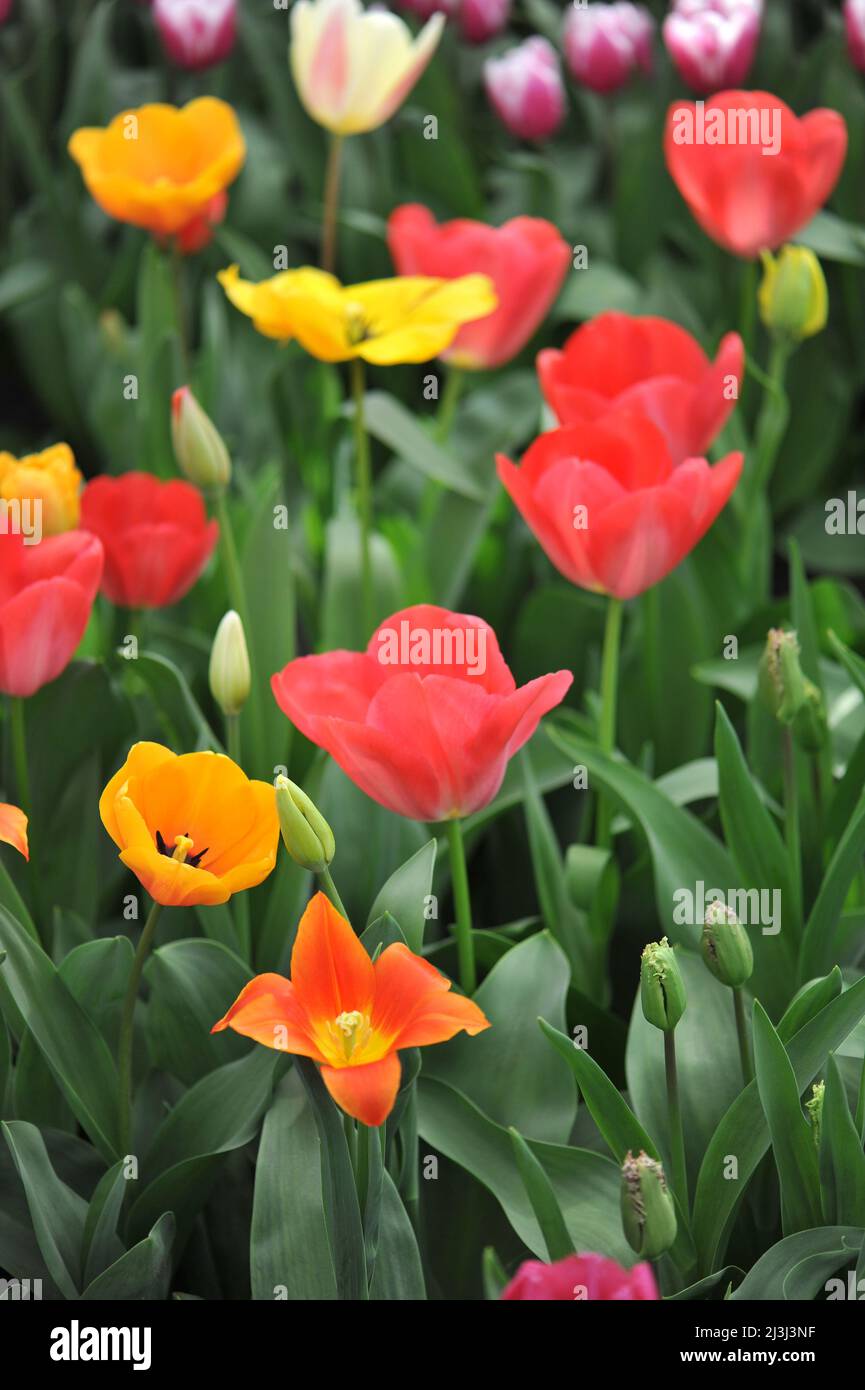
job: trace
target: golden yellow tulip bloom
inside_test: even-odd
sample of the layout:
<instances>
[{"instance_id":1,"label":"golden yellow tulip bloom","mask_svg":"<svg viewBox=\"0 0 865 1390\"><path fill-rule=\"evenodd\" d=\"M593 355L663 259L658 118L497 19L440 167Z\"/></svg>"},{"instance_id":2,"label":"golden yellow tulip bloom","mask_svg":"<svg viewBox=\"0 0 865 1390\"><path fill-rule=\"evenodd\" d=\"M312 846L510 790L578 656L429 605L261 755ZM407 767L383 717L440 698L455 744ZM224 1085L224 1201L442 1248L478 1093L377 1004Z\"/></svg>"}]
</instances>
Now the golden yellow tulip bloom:
<instances>
[{"instance_id":1,"label":"golden yellow tulip bloom","mask_svg":"<svg viewBox=\"0 0 865 1390\"><path fill-rule=\"evenodd\" d=\"M41 534L45 536L55 535L77 527L80 513L80 492L83 478L76 466L71 448L65 443L58 443L38 453L18 458L7 452L0 452L0 496L4 501L27 500L38 503L41 510Z\"/></svg>"}]
</instances>

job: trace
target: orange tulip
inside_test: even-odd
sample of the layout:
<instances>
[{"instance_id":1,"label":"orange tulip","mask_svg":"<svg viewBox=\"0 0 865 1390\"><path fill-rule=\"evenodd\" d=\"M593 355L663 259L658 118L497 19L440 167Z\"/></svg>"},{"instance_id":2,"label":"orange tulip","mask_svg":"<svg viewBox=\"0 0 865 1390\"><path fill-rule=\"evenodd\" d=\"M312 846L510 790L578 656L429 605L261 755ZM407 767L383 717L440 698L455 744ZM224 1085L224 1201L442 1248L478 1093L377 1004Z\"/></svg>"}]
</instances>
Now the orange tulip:
<instances>
[{"instance_id":1,"label":"orange tulip","mask_svg":"<svg viewBox=\"0 0 865 1390\"><path fill-rule=\"evenodd\" d=\"M368 1126L381 1126L395 1105L401 1073L398 1050L444 1042L463 1029L473 1036L491 1025L479 1007L470 999L450 993L451 981L400 942L387 947L373 963L349 924L320 892L309 903L300 922L291 958L291 981L272 973L259 975L246 985L233 1005L211 1031L218 1032L228 1028L272 1048L310 1058L321 1066L321 1075L333 1099L347 1113Z\"/></svg>"},{"instance_id":2,"label":"orange tulip","mask_svg":"<svg viewBox=\"0 0 865 1390\"><path fill-rule=\"evenodd\" d=\"M68 147L94 200L111 217L145 228L159 238L177 235L181 251L195 250L202 244L202 227L219 219L224 209L224 190L235 179L245 160L245 143L233 108L217 98L201 97L180 108L158 102L119 113L106 128L81 128L72 134Z\"/></svg>"},{"instance_id":3,"label":"orange tulip","mask_svg":"<svg viewBox=\"0 0 865 1390\"><path fill-rule=\"evenodd\" d=\"M274 868L279 832L274 789L269 783L250 780L228 756L207 752L177 755L159 744L141 741L133 746L123 767L111 778L100 799L99 810L104 826L120 850L120 860L129 867L156 902L166 907L224 903L235 892L260 884Z\"/></svg>"},{"instance_id":4,"label":"orange tulip","mask_svg":"<svg viewBox=\"0 0 865 1390\"><path fill-rule=\"evenodd\" d=\"M23 855L25 859L29 860L29 851L27 833L28 818L22 810L14 805L6 803L0 803L0 841L11 845Z\"/></svg>"}]
</instances>

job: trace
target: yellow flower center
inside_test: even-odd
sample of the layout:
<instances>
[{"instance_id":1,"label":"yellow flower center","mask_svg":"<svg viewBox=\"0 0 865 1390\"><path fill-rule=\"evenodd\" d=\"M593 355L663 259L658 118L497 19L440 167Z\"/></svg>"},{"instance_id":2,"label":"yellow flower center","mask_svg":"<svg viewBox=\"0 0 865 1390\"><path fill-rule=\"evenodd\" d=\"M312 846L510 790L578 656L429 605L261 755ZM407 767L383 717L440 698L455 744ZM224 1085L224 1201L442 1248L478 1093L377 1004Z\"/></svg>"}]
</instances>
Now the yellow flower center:
<instances>
[{"instance_id":1,"label":"yellow flower center","mask_svg":"<svg viewBox=\"0 0 865 1390\"><path fill-rule=\"evenodd\" d=\"M196 854L190 854L195 842L187 835L180 834L176 836L174 841L175 847L171 852L158 829L156 835L156 842L159 853L171 858L180 863L187 863L192 867L198 867L203 856L207 851L207 847Z\"/></svg>"},{"instance_id":2,"label":"yellow flower center","mask_svg":"<svg viewBox=\"0 0 865 1390\"><path fill-rule=\"evenodd\" d=\"M350 300L345 306L346 335L350 345L355 346L369 339L373 334L363 306Z\"/></svg>"},{"instance_id":3,"label":"yellow flower center","mask_svg":"<svg viewBox=\"0 0 865 1390\"><path fill-rule=\"evenodd\" d=\"M365 1015L358 1010L343 1011L329 1026L331 1033L342 1045L347 1061L351 1059L355 1047L359 1044L363 1045L368 1040L370 1033L369 1022Z\"/></svg>"}]
</instances>

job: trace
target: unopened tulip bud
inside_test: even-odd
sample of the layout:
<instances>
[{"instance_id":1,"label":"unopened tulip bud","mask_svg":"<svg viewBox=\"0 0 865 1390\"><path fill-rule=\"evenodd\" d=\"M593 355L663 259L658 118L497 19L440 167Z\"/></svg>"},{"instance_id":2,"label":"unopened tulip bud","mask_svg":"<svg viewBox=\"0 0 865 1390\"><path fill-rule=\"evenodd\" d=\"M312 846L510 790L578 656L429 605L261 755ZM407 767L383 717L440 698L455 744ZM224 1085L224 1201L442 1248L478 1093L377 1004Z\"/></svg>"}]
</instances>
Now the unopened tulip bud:
<instances>
[{"instance_id":1,"label":"unopened tulip bud","mask_svg":"<svg viewBox=\"0 0 865 1390\"><path fill-rule=\"evenodd\" d=\"M648 74L652 69L652 41L654 21L645 7L622 0L615 3L593 3L569 6L564 26L563 41L567 65L577 81L599 93L608 93L621 88L637 68Z\"/></svg>"},{"instance_id":2,"label":"unopened tulip bud","mask_svg":"<svg viewBox=\"0 0 865 1390\"><path fill-rule=\"evenodd\" d=\"M219 624L212 646L209 669L209 684L212 695L226 716L236 715L240 712L250 693L251 677L249 657L243 625L239 615L233 610L228 610Z\"/></svg>"},{"instance_id":3,"label":"unopened tulip bud","mask_svg":"<svg viewBox=\"0 0 865 1390\"><path fill-rule=\"evenodd\" d=\"M805 247L785 245L774 258L767 250L762 253L764 272L758 293L758 302L762 321L774 336L794 345L818 333L825 327L828 315L828 293L825 278L819 261L813 251Z\"/></svg>"},{"instance_id":4,"label":"unopened tulip bud","mask_svg":"<svg viewBox=\"0 0 865 1390\"><path fill-rule=\"evenodd\" d=\"M210 418L198 403L187 385L174 391L172 398L172 414L171 421L173 448L179 468L190 481L202 489L227 487L231 474L231 463L224 441Z\"/></svg>"},{"instance_id":5,"label":"unopened tulip bud","mask_svg":"<svg viewBox=\"0 0 865 1390\"><path fill-rule=\"evenodd\" d=\"M686 1008L686 998L683 980L673 949L665 936L658 942L647 944L642 953L640 983L641 1004L644 1016L648 1022L662 1031L669 1032L675 1028Z\"/></svg>"},{"instance_id":6,"label":"unopened tulip bud","mask_svg":"<svg viewBox=\"0 0 865 1390\"><path fill-rule=\"evenodd\" d=\"M762 0L678 0L662 25L664 42L672 60L683 80L695 91L705 94L742 86L752 62L760 33Z\"/></svg>"},{"instance_id":7,"label":"unopened tulip bud","mask_svg":"<svg viewBox=\"0 0 865 1390\"><path fill-rule=\"evenodd\" d=\"M676 1239L677 1223L674 1203L668 1188L662 1165L642 1151L635 1158L629 1150L622 1167L621 1196L621 1211L624 1233L632 1249L643 1258L654 1259L670 1249Z\"/></svg>"},{"instance_id":8,"label":"unopened tulip bud","mask_svg":"<svg viewBox=\"0 0 865 1390\"><path fill-rule=\"evenodd\" d=\"M792 726L793 737L798 745L807 753L817 753L824 747L828 736L828 722L825 704L822 694L812 681L805 678L805 695L803 703L795 715Z\"/></svg>"},{"instance_id":9,"label":"unopened tulip bud","mask_svg":"<svg viewBox=\"0 0 865 1390\"><path fill-rule=\"evenodd\" d=\"M335 842L332 830L313 802L302 789L282 774L276 780L276 804L283 841L291 857L304 868L320 874L331 862L335 853Z\"/></svg>"},{"instance_id":10,"label":"unopened tulip bud","mask_svg":"<svg viewBox=\"0 0 865 1390\"><path fill-rule=\"evenodd\" d=\"M865 71L865 0L844 0L843 12L848 51L851 62L859 69Z\"/></svg>"},{"instance_id":11,"label":"unopened tulip bud","mask_svg":"<svg viewBox=\"0 0 865 1390\"><path fill-rule=\"evenodd\" d=\"M550 43L545 38L534 36L497 58L487 59L483 67L484 82L490 103L507 129L522 139L537 141L547 138L556 131L564 119L566 100L558 56Z\"/></svg>"},{"instance_id":12,"label":"unopened tulip bud","mask_svg":"<svg viewBox=\"0 0 865 1390\"><path fill-rule=\"evenodd\" d=\"M746 932L733 911L723 903L717 901L710 904L706 913L701 942L703 958L709 970L721 983L733 988L739 988L751 977L754 963L752 948Z\"/></svg>"},{"instance_id":13,"label":"unopened tulip bud","mask_svg":"<svg viewBox=\"0 0 865 1390\"><path fill-rule=\"evenodd\" d=\"M812 1130L812 1134L816 1148L819 1150L822 1136L822 1121L825 1090L825 1083L821 1081L813 1084L811 1098L804 1104Z\"/></svg>"},{"instance_id":14,"label":"unopened tulip bud","mask_svg":"<svg viewBox=\"0 0 865 1390\"><path fill-rule=\"evenodd\" d=\"M778 629L770 629L765 648L758 667L758 694L766 708L781 724L790 725L806 699L806 686L799 659L799 645L795 633Z\"/></svg>"},{"instance_id":15,"label":"unopened tulip bud","mask_svg":"<svg viewBox=\"0 0 865 1390\"><path fill-rule=\"evenodd\" d=\"M152 11L155 24L167 56L180 67L195 71L202 70L220 63L229 56L235 43L237 14L237 0L154 0Z\"/></svg>"}]
</instances>

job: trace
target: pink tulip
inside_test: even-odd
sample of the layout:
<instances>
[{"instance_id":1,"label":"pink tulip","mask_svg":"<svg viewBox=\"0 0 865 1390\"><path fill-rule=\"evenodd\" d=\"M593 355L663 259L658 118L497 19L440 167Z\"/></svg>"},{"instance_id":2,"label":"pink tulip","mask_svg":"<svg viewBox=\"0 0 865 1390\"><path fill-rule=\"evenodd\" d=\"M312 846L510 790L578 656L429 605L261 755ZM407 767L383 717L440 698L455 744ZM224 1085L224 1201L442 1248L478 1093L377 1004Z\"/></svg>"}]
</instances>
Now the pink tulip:
<instances>
[{"instance_id":1,"label":"pink tulip","mask_svg":"<svg viewBox=\"0 0 865 1390\"><path fill-rule=\"evenodd\" d=\"M237 0L153 0L153 16L165 51L170 60L180 67L192 70L201 70L215 65L226 59L232 51L236 35Z\"/></svg>"},{"instance_id":2,"label":"pink tulip","mask_svg":"<svg viewBox=\"0 0 865 1390\"><path fill-rule=\"evenodd\" d=\"M488 59L484 64L484 80L489 100L500 119L513 134L528 140L542 140L553 134L561 124L565 114L565 94L558 57L551 44L544 38L535 36L497 58Z\"/></svg>"},{"instance_id":3,"label":"pink tulip","mask_svg":"<svg viewBox=\"0 0 865 1390\"><path fill-rule=\"evenodd\" d=\"M664 41L671 58L683 80L695 91L705 94L742 85L750 68L760 34L761 0L679 0L662 25Z\"/></svg>"},{"instance_id":4,"label":"pink tulip","mask_svg":"<svg viewBox=\"0 0 865 1390\"><path fill-rule=\"evenodd\" d=\"M853 64L859 69L865 71L865 0L844 0L843 10L849 56Z\"/></svg>"},{"instance_id":5,"label":"pink tulip","mask_svg":"<svg viewBox=\"0 0 865 1390\"><path fill-rule=\"evenodd\" d=\"M626 1270L612 1259L593 1253L565 1257L551 1265L538 1261L525 1261L501 1295L503 1300L514 1301L654 1301L659 1299L656 1281L650 1265L646 1261Z\"/></svg>"},{"instance_id":6,"label":"pink tulip","mask_svg":"<svg viewBox=\"0 0 865 1390\"><path fill-rule=\"evenodd\" d=\"M0 0L0 24L4 23L9 17L11 11L13 0Z\"/></svg>"},{"instance_id":7,"label":"pink tulip","mask_svg":"<svg viewBox=\"0 0 865 1390\"><path fill-rule=\"evenodd\" d=\"M500 32L507 24L510 16L511 0L462 0L458 14L460 28L464 37L472 43L483 43Z\"/></svg>"},{"instance_id":8,"label":"pink tulip","mask_svg":"<svg viewBox=\"0 0 865 1390\"><path fill-rule=\"evenodd\" d=\"M571 8L565 22L563 40L568 67L576 80L600 94L619 89L637 68L648 74L652 69L652 41L654 22L645 7L623 1L614 4L592 3Z\"/></svg>"}]
</instances>

